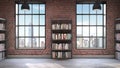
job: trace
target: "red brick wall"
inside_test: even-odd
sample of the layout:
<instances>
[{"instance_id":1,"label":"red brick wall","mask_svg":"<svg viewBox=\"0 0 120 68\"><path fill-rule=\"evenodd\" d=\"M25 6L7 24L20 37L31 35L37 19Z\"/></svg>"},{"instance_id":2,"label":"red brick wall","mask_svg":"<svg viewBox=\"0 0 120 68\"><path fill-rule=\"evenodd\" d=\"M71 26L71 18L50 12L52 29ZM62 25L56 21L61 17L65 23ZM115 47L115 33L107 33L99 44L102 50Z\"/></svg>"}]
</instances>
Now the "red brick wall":
<instances>
[{"instance_id":1,"label":"red brick wall","mask_svg":"<svg viewBox=\"0 0 120 68\"><path fill-rule=\"evenodd\" d=\"M76 43L76 14L75 9L76 11L76 0L46 0L46 49L44 50L19 50L15 49L15 2L14 4L13 0L0 0L0 17L6 18L7 20L7 26L6 24L7 30L7 54L10 55L49 55L51 50L50 47L51 47L50 43L51 45L51 20L54 19L67 19L72 20L73 27L72 31L73 35L73 41L72 39L73 47L73 54L76 55L113 55L114 53L114 22L115 18L120 17L119 11L120 12L119 8L120 4L119 6L120 1L118 0L104 0L107 1L107 47L106 49L98 50L82 50L84 49L79 50L75 49ZM82 0L84 1L86 0Z\"/></svg>"}]
</instances>

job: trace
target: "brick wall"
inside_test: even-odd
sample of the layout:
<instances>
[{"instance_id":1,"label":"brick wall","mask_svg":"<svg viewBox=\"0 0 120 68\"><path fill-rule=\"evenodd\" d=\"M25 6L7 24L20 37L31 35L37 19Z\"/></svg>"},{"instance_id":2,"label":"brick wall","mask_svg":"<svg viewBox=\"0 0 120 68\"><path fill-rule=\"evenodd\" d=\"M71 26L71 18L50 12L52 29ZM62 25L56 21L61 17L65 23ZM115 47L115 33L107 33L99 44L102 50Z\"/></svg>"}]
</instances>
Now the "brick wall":
<instances>
[{"instance_id":1,"label":"brick wall","mask_svg":"<svg viewBox=\"0 0 120 68\"><path fill-rule=\"evenodd\" d=\"M73 35L72 45L73 43L73 54L76 55L113 55L114 53L114 22L115 18L120 17L119 11L120 12L119 8L120 4L119 6L120 1L118 0L104 0L107 1L107 47L106 49L98 50L82 50L84 49L79 50L75 49L76 43L76 16L75 12L76 8L76 0L46 0L46 49L44 50L19 50L15 49L15 4L13 0L0 0L0 17L6 18L7 20L7 26L6 24L7 32L7 54L10 55L49 55L51 50L50 47L51 47L50 43L51 45L51 20L56 19L67 19L72 20L73 27L72 31ZM83 1L81 0L79 0L81 1ZM84 1L86 0L83 0Z\"/></svg>"}]
</instances>

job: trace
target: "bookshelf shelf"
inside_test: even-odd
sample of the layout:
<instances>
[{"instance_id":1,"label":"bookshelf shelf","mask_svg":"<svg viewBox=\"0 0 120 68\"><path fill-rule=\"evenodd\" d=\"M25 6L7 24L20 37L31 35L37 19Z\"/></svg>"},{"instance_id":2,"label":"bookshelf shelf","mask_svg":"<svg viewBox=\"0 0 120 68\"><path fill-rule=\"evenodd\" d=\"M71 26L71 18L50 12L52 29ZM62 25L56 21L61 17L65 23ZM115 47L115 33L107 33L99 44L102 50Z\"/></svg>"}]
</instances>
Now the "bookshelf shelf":
<instances>
[{"instance_id":1,"label":"bookshelf shelf","mask_svg":"<svg viewBox=\"0 0 120 68\"><path fill-rule=\"evenodd\" d=\"M71 33L71 30L52 30L53 33Z\"/></svg>"},{"instance_id":2,"label":"bookshelf shelf","mask_svg":"<svg viewBox=\"0 0 120 68\"><path fill-rule=\"evenodd\" d=\"M51 47L52 51L51 49L51 55L53 59L68 59L72 58L72 21L70 20L52 20L51 27L52 25L51 34L52 32L51 37L52 41L51 43Z\"/></svg>"},{"instance_id":3,"label":"bookshelf shelf","mask_svg":"<svg viewBox=\"0 0 120 68\"><path fill-rule=\"evenodd\" d=\"M115 24L115 58L120 60L120 20L118 19L116 19Z\"/></svg>"},{"instance_id":4,"label":"bookshelf shelf","mask_svg":"<svg viewBox=\"0 0 120 68\"><path fill-rule=\"evenodd\" d=\"M71 43L71 40L52 40L53 43Z\"/></svg>"},{"instance_id":5,"label":"bookshelf shelf","mask_svg":"<svg viewBox=\"0 0 120 68\"><path fill-rule=\"evenodd\" d=\"M6 43L6 37L5 39L6 33L5 26L6 20L4 18L0 18L0 60L4 59L5 58L5 54L6 48L5 50L6 45L5 47Z\"/></svg>"}]
</instances>

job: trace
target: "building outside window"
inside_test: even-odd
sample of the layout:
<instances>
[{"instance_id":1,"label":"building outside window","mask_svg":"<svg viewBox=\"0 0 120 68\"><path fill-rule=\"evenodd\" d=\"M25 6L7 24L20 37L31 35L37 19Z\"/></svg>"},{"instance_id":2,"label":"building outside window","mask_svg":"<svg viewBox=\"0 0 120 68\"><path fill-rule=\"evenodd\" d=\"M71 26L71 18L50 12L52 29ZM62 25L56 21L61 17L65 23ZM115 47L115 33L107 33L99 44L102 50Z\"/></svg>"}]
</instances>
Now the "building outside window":
<instances>
[{"instance_id":1,"label":"building outside window","mask_svg":"<svg viewBox=\"0 0 120 68\"><path fill-rule=\"evenodd\" d=\"M101 10L96 10L98 11L91 9L93 8L93 4L91 3L78 3L80 4L76 4L76 33L77 31L76 40L77 40L76 43L76 48L79 49L104 49L106 46L106 4L101 4Z\"/></svg>"},{"instance_id":2,"label":"building outside window","mask_svg":"<svg viewBox=\"0 0 120 68\"><path fill-rule=\"evenodd\" d=\"M29 4L30 8L31 9L27 11L21 10L21 5L23 4L16 4L16 48L21 49L45 49L45 13L46 15L45 10L45 4Z\"/></svg>"}]
</instances>

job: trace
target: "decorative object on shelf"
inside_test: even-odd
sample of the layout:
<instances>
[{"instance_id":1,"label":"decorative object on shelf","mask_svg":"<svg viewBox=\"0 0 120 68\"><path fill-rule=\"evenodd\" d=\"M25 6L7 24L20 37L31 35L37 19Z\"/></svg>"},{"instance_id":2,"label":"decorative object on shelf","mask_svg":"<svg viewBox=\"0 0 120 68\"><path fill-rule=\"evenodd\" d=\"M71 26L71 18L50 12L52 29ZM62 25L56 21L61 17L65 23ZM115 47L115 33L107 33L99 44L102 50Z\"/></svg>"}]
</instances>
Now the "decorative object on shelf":
<instances>
[{"instance_id":1,"label":"decorative object on shelf","mask_svg":"<svg viewBox=\"0 0 120 68\"><path fill-rule=\"evenodd\" d=\"M5 58L5 54L6 48L5 50L6 46L6 40L5 36L6 34L5 27L6 19L2 18L0 18L0 60L4 59Z\"/></svg>"},{"instance_id":2,"label":"decorative object on shelf","mask_svg":"<svg viewBox=\"0 0 120 68\"><path fill-rule=\"evenodd\" d=\"M55 59L68 59L72 58L72 21L70 20L52 20L52 25L51 34L52 32L51 37L52 41L51 42L51 47L52 51L51 49L52 58Z\"/></svg>"},{"instance_id":3,"label":"decorative object on shelf","mask_svg":"<svg viewBox=\"0 0 120 68\"><path fill-rule=\"evenodd\" d=\"M93 6L93 10L101 10L101 6L99 1L98 0L96 1L95 2Z\"/></svg>"},{"instance_id":4,"label":"decorative object on shelf","mask_svg":"<svg viewBox=\"0 0 120 68\"><path fill-rule=\"evenodd\" d=\"M115 37L114 35L115 39L115 58L120 60L120 18L116 18L118 19L115 19Z\"/></svg>"}]
</instances>

